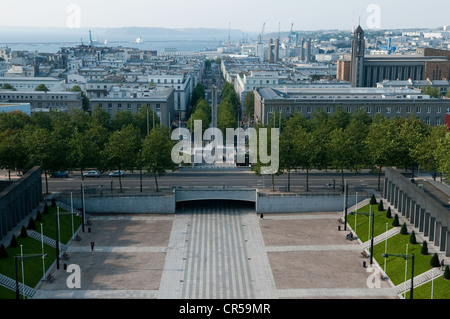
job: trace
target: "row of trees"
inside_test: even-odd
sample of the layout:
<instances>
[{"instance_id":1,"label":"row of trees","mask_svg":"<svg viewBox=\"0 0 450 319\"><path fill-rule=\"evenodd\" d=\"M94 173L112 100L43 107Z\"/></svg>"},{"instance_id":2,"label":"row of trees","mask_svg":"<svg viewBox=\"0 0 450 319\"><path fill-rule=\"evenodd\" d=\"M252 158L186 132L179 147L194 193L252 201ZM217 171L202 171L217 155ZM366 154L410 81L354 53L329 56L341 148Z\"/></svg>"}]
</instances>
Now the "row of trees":
<instances>
[{"instance_id":1,"label":"row of trees","mask_svg":"<svg viewBox=\"0 0 450 319\"><path fill-rule=\"evenodd\" d=\"M139 167L146 169L148 174L156 175L164 173L165 169L173 168L170 155L172 144L169 127L159 126L159 119L153 117L153 113L149 107L145 106L135 115L125 112L120 112L113 118L105 111L99 108L95 108L91 115L80 110L71 113L59 112L36 112L29 116L20 112L0 113L0 168L9 170L18 169L25 171L35 165L41 166L47 182L48 175L55 171L80 169L81 173L89 168L96 168L101 171L133 169ZM121 178L119 178L121 190L122 188ZM48 183L45 189L48 193Z\"/></svg>"},{"instance_id":2,"label":"row of trees","mask_svg":"<svg viewBox=\"0 0 450 319\"><path fill-rule=\"evenodd\" d=\"M258 127L280 128L280 169L278 174L288 173L293 169L306 169L306 189L309 190L308 179L308 173L312 168L321 169L332 168L341 172L342 184L344 186L344 170L351 170L356 172L365 167L370 167L381 175L383 167L390 166L397 166L414 171L418 167L433 174L435 180L437 175L450 177L450 138L448 126L431 126L419 121L416 117L389 119L381 115L373 117L362 111L355 114L349 114L341 108L330 116L325 111L318 111L312 119L308 119L300 113L296 113L287 119L279 113L272 114L268 125L258 125ZM254 167L258 174L260 163ZM378 188L380 188L380 179L379 177Z\"/></svg>"}]
</instances>

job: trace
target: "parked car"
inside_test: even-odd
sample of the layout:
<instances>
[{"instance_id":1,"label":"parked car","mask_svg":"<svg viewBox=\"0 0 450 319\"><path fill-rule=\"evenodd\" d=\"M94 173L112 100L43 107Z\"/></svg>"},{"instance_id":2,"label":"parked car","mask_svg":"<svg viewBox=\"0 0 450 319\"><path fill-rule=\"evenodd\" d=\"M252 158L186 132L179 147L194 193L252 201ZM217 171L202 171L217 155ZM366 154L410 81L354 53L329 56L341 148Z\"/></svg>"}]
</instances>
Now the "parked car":
<instances>
[{"instance_id":1,"label":"parked car","mask_svg":"<svg viewBox=\"0 0 450 319\"><path fill-rule=\"evenodd\" d=\"M64 171L56 171L51 174L51 177L56 178L67 178L69 176L68 172Z\"/></svg>"},{"instance_id":2,"label":"parked car","mask_svg":"<svg viewBox=\"0 0 450 319\"><path fill-rule=\"evenodd\" d=\"M116 170L116 171L110 173L109 176L112 177L118 177L120 173L121 178L122 177L124 177L125 176L123 171Z\"/></svg>"},{"instance_id":3,"label":"parked car","mask_svg":"<svg viewBox=\"0 0 450 319\"><path fill-rule=\"evenodd\" d=\"M83 176L86 177L100 177L100 173L97 171L94 170L90 171L83 173Z\"/></svg>"}]
</instances>

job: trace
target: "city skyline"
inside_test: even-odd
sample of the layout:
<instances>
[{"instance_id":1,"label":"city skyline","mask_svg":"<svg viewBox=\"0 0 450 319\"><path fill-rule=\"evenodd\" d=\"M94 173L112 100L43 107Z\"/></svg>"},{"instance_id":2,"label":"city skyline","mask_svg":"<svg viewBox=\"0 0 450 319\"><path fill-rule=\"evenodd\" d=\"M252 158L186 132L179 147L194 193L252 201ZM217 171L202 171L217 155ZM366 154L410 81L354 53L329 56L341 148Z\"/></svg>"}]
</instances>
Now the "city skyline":
<instances>
[{"instance_id":1,"label":"city skyline","mask_svg":"<svg viewBox=\"0 0 450 319\"><path fill-rule=\"evenodd\" d=\"M266 32L288 31L293 23L293 30L322 30L333 29L348 30L359 24L366 29L434 28L450 24L445 8L450 9L450 3L446 0L431 0L425 6L421 0L407 1L402 0L393 2L386 0L348 0L344 3L328 0L313 3L304 1L284 0L273 5L274 2L250 0L243 1L229 0L225 3L217 0L169 0L162 2L150 0L130 0L125 5L116 1L99 0L94 2L85 0L71 1L44 0L37 2L21 0L2 4L3 8L0 12L0 25L6 27L30 26L35 27L100 28L115 28L133 26L139 27L239 29L245 32L259 32L265 22Z\"/></svg>"}]
</instances>

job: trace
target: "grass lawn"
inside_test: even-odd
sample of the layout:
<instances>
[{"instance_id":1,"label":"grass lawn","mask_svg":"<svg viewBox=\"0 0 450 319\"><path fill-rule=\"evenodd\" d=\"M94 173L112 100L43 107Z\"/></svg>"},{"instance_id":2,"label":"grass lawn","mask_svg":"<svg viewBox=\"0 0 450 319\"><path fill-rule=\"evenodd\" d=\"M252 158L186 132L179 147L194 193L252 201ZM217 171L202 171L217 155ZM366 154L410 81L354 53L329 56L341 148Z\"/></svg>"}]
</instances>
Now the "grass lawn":
<instances>
[{"instance_id":1,"label":"grass lawn","mask_svg":"<svg viewBox=\"0 0 450 319\"><path fill-rule=\"evenodd\" d=\"M0 273L15 280L15 268L14 255L21 255L21 249L20 245L22 245L24 255L34 255L42 253L42 246L41 242L30 237L23 238L19 235L16 239L19 246L13 248L9 246L6 249L9 257L0 260ZM36 286L43 275L43 267L42 258L38 257L34 257L26 260L23 262L24 266L25 285L32 287ZM44 261L45 263L46 272L56 258L56 249L50 246L44 244L44 253L49 255ZM19 281L22 282L22 267L19 259L17 267Z\"/></svg>"},{"instance_id":2,"label":"grass lawn","mask_svg":"<svg viewBox=\"0 0 450 319\"><path fill-rule=\"evenodd\" d=\"M56 239L56 233L55 216L57 213L57 208L49 206L49 213L45 214L41 213L42 221L36 223L36 231L40 232L40 223L44 224L43 225L43 229L44 235L53 239ZM72 236L72 215L65 210L60 208L59 210L60 216L59 215L60 233L60 239L62 244L67 244ZM75 233L81 224L81 217L74 214L73 217L73 228Z\"/></svg>"},{"instance_id":3,"label":"grass lawn","mask_svg":"<svg viewBox=\"0 0 450 319\"><path fill-rule=\"evenodd\" d=\"M362 214L350 215L348 214L347 219L347 223L353 230L363 243L371 239L372 217L369 217ZM372 212L375 213L374 232L374 237L386 232L386 222L388 225L388 230L393 228L392 223L395 218L386 218L386 211L378 211L378 204L372 205L369 204L357 209L357 212L363 212L368 213ZM354 225L356 220L356 226ZM370 222L370 228L369 225L369 220Z\"/></svg>"},{"instance_id":4,"label":"grass lawn","mask_svg":"<svg viewBox=\"0 0 450 319\"><path fill-rule=\"evenodd\" d=\"M2 286L0 286L0 299L16 299L15 292Z\"/></svg>"},{"instance_id":5,"label":"grass lawn","mask_svg":"<svg viewBox=\"0 0 450 319\"><path fill-rule=\"evenodd\" d=\"M0 259L0 273L9 277L15 280L15 272L14 255L20 255L20 244L23 248L23 254L42 254L42 246L41 241L29 237L23 238L19 235L16 239L19 246L14 248L7 246L8 257L4 259ZM41 258L35 257L24 261L24 269L25 285L29 286L33 288L39 283L43 275L43 264ZM56 238L55 217L58 208L49 206L49 214L41 213L42 221L35 221L36 231L40 234L42 225L44 235L54 239ZM60 228L60 238L62 243L67 244L72 236L72 214L64 215L67 211L60 209L60 216L59 220ZM49 254L45 261L45 270L47 271L56 258L56 248L44 244L44 253ZM73 215L73 228L76 232L81 224L81 217ZM6 288L0 290L0 299L9 298L10 294ZM22 271L21 262L18 262L18 273L19 281L22 282ZM11 292L14 299L16 293Z\"/></svg>"},{"instance_id":6,"label":"grass lawn","mask_svg":"<svg viewBox=\"0 0 450 319\"><path fill-rule=\"evenodd\" d=\"M415 254L414 269L414 276L417 276L422 273L431 269L430 262L432 256L431 254L425 255L421 255L421 250L422 246L418 244L413 245L409 243L410 234L405 235L397 234L387 240L387 254L406 254L406 249L408 248L407 254L410 255ZM405 281L405 270L406 260L401 257L390 256L386 260L386 273L395 285L397 285ZM374 257L375 259L382 269L384 270L385 258L381 255L385 253L385 241L384 241L374 246ZM412 259L407 260L406 280L411 279L411 271Z\"/></svg>"},{"instance_id":7,"label":"grass lawn","mask_svg":"<svg viewBox=\"0 0 450 319\"><path fill-rule=\"evenodd\" d=\"M443 276L434 279L433 284L431 281L418 287L414 287L414 299L431 299L431 289L433 285L433 299L450 299L450 280L445 280ZM409 299L410 297L409 291L406 295L406 298Z\"/></svg>"}]
</instances>

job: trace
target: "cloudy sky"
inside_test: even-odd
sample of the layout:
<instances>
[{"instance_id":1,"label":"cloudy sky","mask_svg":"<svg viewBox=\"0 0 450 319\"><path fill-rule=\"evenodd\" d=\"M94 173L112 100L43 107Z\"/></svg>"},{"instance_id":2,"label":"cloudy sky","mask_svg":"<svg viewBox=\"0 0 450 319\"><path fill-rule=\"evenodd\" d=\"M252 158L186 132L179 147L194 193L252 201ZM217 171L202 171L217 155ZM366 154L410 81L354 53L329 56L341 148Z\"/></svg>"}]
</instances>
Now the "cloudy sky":
<instances>
[{"instance_id":1,"label":"cloudy sky","mask_svg":"<svg viewBox=\"0 0 450 319\"><path fill-rule=\"evenodd\" d=\"M282 31L288 31L293 23L296 30L339 29L348 30L360 20L363 28L400 29L419 27L436 27L450 24L450 0L335 0L203 0L38 0L0 0L0 26L84 27L118 27L129 26L179 28L228 28L231 23L231 28L249 32L260 31L264 22L266 23L266 32L278 31L279 25Z\"/></svg>"}]
</instances>

